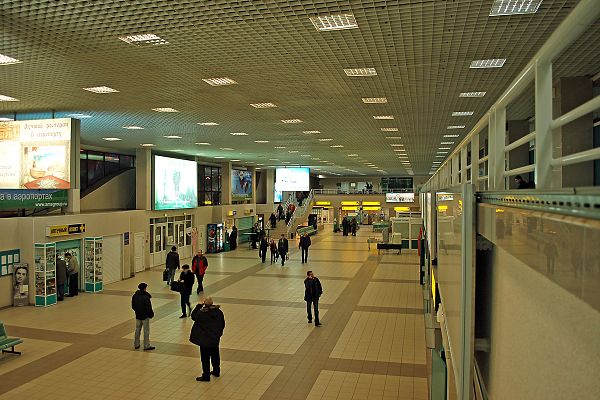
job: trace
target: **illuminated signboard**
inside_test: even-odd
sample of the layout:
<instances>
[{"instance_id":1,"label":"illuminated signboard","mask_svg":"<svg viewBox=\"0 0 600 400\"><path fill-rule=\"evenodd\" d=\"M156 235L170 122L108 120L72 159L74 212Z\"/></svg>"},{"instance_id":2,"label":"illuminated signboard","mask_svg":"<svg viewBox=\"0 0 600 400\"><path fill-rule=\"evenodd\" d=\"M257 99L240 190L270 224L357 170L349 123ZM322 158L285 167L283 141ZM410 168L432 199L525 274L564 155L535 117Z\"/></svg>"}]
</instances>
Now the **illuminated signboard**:
<instances>
[{"instance_id":1,"label":"illuminated signboard","mask_svg":"<svg viewBox=\"0 0 600 400\"><path fill-rule=\"evenodd\" d=\"M413 193L386 193L386 202L391 203L413 203L415 199L415 194Z\"/></svg>"}]
</instances>

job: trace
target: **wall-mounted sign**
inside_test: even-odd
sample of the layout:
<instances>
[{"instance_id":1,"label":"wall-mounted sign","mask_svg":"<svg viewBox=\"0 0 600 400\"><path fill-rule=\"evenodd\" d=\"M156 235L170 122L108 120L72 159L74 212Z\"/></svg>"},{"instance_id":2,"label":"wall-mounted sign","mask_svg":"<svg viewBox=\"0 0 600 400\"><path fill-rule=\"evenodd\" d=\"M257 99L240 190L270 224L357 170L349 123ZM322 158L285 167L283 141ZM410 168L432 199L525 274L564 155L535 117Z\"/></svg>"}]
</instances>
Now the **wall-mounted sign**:
<instances>
[{"instance_id":1,"label":"wall-mounted sign","mask_svg":"<svg viewBox=\"0 0 600 400\"><path fill-rule=\"evenodd\" d=\"M342 211L356 211L358 210L358 206L343 206L342 209Z\"/></svg>"},{"instance_id":2,"label":"wall-mounted sign","mask_svg":"<svg viewBox=\"0 0 600 400\"><path fill-rule=\"evenodd\" d=\"M230 216L234 216L238 213L237 212L236 210L232 210L228 211L227 215Z\"/></svg>"},{"instance_id":3,"label":"wall-mounted sign","mask_svg":"<svg viewBox=\"0 0 600 400\"><path fill-rule=\"evenodd\" d=\"M253 210L249 209L246 209L245 211L244 209L244 214L247 215L253 214L252 213Z\"/></svg>"},{"instance_id":4,"label":"wall-mounted sign","mask_svg":"<svg viewBox=\"0 0 600 400\"><path fill-rule=\"evenodd\" d=\"M393 209L397 212L410 212L410 207L404 206L397 206Z\"/></svg>"},{"instance_id":5,"label":"wall-mounted sign","mask_svg":"<svg viewBox=\"0 0 600 400\"><path fill-rule=\"evenodd\" d=\"M125 246L129 245L130 240L130 236L129 232L125 232L123 236L124 240L124 244Z\"/></svg>"},{"instance_id":6,"label":"wall-mounted sign","mask_svg":"<svg viewBox=\"0 0 600 400\"><path fill-rule=\"evenodd\" d=\"M329 201L318 201L317 200L316 205L321 206L330 206L331 204L331 202Z\"/></svg>"},{"instance_id":7,"label":"wall-mounted sign","mask_svg":"<svg viewBox=\"0 0 600 400\"><path fill-rule=\"evenodd\" d=\"M374 201L363 201L362 204L364 206L380 206L381 204L380 202Z\"/></svg>"},{"instance_id":8,"label":"wall-mounted sign","mask_svg":"<svg viewBox=\"0 0 600 400\"><path fill-rule=\"evenodd\" d=\"M364 209L362 210L367 211L380 211L381 209L381 207L379 206L366 206L362 208Z\"/></svg>"},{"instance_id":9,"label":"wall-mounted sign","mask_svg":"<svg viewBox=\"0 0 600 400\"><path fill-rule=\"evenodd\" d=\"M453 201L454 199L454 195L452 194L442 193L438 193L437 196L437 200L441 202L442 201Z\"/></svg>"},{"instance_id":10,"label":"wall-mounted sign","mask_svg":"<svg viewBox=\"0 0 600 400\"><path fill-rule=\"evenodd\" d=\"M386 193L386 202L391 203L389 202L402 203L413 203L415 199L415 194L413 193Z\"/></svg>"},{"instance_id":11,"label":"wall-mounted sign","mask_svg":"<svg viewBox=\"0 0 600 400\"><path fill-rule=\"evenodd\" d=\"M53 237L73 235L80 234L84 233L86 228L84 223L80 223L76 224L62 225L50 226L46 227L46 237Z\"/></svg>"},{"instance_id":12,"label":"wall-mounted sign","mask_svg":"<svg viewBox=\"0 0 600 400\"><path fill-rule=\"evenodd\" d=\"M0 209L6 210L11 209L27 209L53 207L63 207L68 205L68 199L67 190L18 190L0 189Z\"/></svg>"},{"instance_id":13,"label":"wall-mounted sign","mask_svg":"<svg viewBox=\"0 0 600 400\"><path fill-rule=\"evenodd\" d=\"M11 274L14 272L13 268L15 265L20 263L20 250L18 249L11 250L5 251L0 252L0 276Z\"/></svg>"},{"instance_id":14,"label":"wall-mounted sign","mask_svg":"<svg viewBox=\"0 0 600 400\"><path fill-rule=\"evenodd\" d=\"M359 205L359 201L342 201L341 204L343 206L357 206Z\"/></svg>"}]
</instances>

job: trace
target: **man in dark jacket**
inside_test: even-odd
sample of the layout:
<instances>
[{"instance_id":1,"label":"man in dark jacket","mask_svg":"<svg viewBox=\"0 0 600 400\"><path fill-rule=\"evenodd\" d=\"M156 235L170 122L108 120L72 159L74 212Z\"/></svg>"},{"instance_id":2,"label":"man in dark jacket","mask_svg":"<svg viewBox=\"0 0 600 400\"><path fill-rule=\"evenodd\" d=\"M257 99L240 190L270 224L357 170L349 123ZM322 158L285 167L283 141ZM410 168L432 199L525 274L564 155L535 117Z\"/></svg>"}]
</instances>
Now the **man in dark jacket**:
<instances>
[{"instance_id":1,"label":"man in dark jacket","mask_svg":"<svg viewBox=\"0 0 600 400\"><path fill-rule=\"evenodd\" d=\"M229 239L230 245L230 250L235 250L237 246L237 239L238 231L236 226L233 226Z\"/></svg>"},{"instance_id":2,"label":"man in dark jacket","mask_svg":"<svg viewBox=\"0 0 600 400\"><path fill-rule=\"evenodd\" d=\"M348 236L348 232L349 228L348 220L345 218L343 218L342 222L342 226L343 236Z\"/></svg>"},{"instance_id":3,"label":"man in dark jacket","mask_svg":"<svg viewBox=\"0 0 600 400\"><path fill-rule=\"evenodd\" d=\"M67 277L67 266L65 260L58 256L56 262L56 275L57 297L58 301L64 301L64 293L65 285Z\"/></svg>"},{"instance_id":4,"label":"man in dark jacket","mask_svg":"<svg viewBox=\"0 0 600 400\"><path fill-rule=\"evenodd\" d=\"M308 322L312 324L312 314L311 303L314 307L315 326L320 326L318 306L319 297L321 296L323 292L321 284L318 278L314 276L312 271L307 271L307 277L304 282L305 288L305 294L304 299L307 303L307 314Z\"/></svg>"},{"instance_id":5,"label":"man in dark jacket","mask_svg":"<svg viewBox=\"0 0 600 400\"><path fill-rule=\"evenodd\" d=\"M203 289L203 280L206 270L208 266L208 260L203 254L202 250L199 250L196 256L192 260L192 271L196 278L198 282L197 293L198 295Z\"/></svg>"},{"instance_id":6,"label":"man in dark jacket","mask_svg":"<svg viewBox=\"0 0 600 400\"><path fill-rule=\"evenodd\" d=\"M192 292L194 283L194 274L190 271L189 265L185 264L182 268L182 271L180 275L179 280L183 285L182 291L180 292L181 298L181 304L182 314L179 318L187 318L188 311L191 317L191 311L190 296Z\"/></svg>"},{"instance_id":7,"label":"man in dark jacket","mask_svg":"<svg viewBox=\"0 0 600 400\"><path fill-rule=\"evenodd\" d=\"M171 251L167 254L166 261L166 268L169 273L167 283L169 286L174 280L175 274L175 270L180 268L180 262L179 255L176 250L177 250L175 246L172 246Z\"/></svg>"},{"instance_id":8,"label":"man in dark jacket","mask_svg":"<svg viewBox=\"0 0 600 400\"><path fill-rule=\"evenodd\" d=\"M352 236L356 236L357 227L357 223L356 218L353 218L350 224L351 228L351 230Z\"/></svg>"},{"instance_id":9,"label":"man in dark jacket","mask_svg":"<svg viewBox=\"0 0 600 400\"><path fill-rule=\"evenodd\" d=\"M521 175L517 175L515 178L515 181L517 185L517 189L535 189L535 184L532 182L528 182L523 179Z\"/></svg>"},{"instance_id":10,"label":"man in dark jacket","mask_svg":"<svg viewBox=\"0 0 600 400\"><path fill-rule=\"evenodd\" d=\"M272 213L269 219L270 223L271 230L276 228L276 223L277 219L274 213Z\"/></svg>"},{"instance_id":11,"label":"man in dark jacket","mask_svg":"<svg viewBox=\"0 0 600 400\"><path fill-rule=\"evenodd\" d=\"M279 220L283 220L284 218L284 210L282 204L280 203L277 208L277 216Z\"/></svg>"},{"instance_id":12,"label":"man in dark jacket","mask_svg":"<svg viewBox=\"0 0 600 400\"><path fill-rule=\"evenodd\" d=\"M259 248L259 255L263 264L266 260L266 256L268 247L269 247L268 242L265 236L264 236L260 239Z\"/></svg>"},{"instance_id":13,"label":"man in dark jacket","mask_svg":"<svg viewBox=\"0 0 600 400\"><path fill-rule=\"evenodd\" d=\"M311 240L308 234L306 232L300 239L299 243L299 247L301 250L302 259L302 263L306 263L307 262L308 254L308 250L311 244Z\"/></svg>"},{"instance_id":14,"label":"man in dark jacket","mask_svg":"<svg viewBox=\"0 0 600 400\"><path fill-rule=\"evenodd\" d=\"M156 347L151 346L149 337L150 333L150 319L154 317L154 312L151 303L151 296L147 291L147 283L139 283L138 289L132 297L132 309L134 310L136 319L136 326L134 340L134 349L140 349L140 333L143 326L144 332L144 351L154 350Z\"/></svg>"},{"instance_id":15,"label":"man in dark jacket","mask_svg":"<svg viewBox=\"0 0 600 400\"><path fill-rule=\"evenodd\" d=\"M210 381L210 374L216 377L220 377L220 366L219 343L225 327L225 321L223 313L218 305L214 305L212 298L208 297L202 303L198 304L192 312L192 318L194 322L191 332L189 341L200 347L202 370L202 375L196 378L197 381ZM209 369L212 361L212 371Z\"/></svg>"},{"instance_id":16,"label":"man in dark jacket","mask_svg":"<svg viewBox=\"0 0 600 400\"><path fill-rule=\"evenodd\" d=\"M278 242L278 252L281 257L282 266L284 266L286 257L289 249L288 246L288 240L286 239L284 234L282 234L281 237Z\"/></svg>"}]
</instances>

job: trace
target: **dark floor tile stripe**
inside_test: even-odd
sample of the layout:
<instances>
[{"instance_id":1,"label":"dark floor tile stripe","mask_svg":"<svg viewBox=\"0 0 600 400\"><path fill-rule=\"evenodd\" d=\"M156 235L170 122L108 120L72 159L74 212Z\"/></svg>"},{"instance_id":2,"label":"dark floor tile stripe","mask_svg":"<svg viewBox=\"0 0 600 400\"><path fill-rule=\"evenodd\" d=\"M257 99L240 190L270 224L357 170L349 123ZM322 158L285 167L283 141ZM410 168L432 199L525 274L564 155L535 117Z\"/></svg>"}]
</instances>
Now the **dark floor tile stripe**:
<instances>
[{"instance_id":1,"label":"dark floor tile stripe","mask_svg":"<svg viewBox=\"0 0 600 400\"><path fill-rule=\"evenodd\" d=\"M355 311L369 312L382 313L405 314L413 314L418 315L423 314L423 308L411 308L389 307L367 306L356 306Z\"/></svg>"},{"instance_id":2,"label":"dark floor tile stripe","mask_svg":"<svg viewBox=\"0 0 600 400\"><path fill-rule=\"evenodd\" d=\"M427 371L426 364L415 364L388 362L382 362L362 360L353 360L334 358L329 358L322 369L342 372L357 373L376 374L398 376L427 378Z\"/></svg>"}]
</instances>

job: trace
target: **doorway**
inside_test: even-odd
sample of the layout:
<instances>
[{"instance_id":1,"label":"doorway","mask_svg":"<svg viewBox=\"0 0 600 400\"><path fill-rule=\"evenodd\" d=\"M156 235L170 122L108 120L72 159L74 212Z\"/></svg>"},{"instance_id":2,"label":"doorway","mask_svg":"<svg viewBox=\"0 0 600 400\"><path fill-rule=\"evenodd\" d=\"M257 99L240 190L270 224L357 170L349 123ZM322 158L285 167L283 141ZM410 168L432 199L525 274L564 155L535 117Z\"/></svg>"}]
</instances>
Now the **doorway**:
<instances>
[{"instance_id":1,"label":"doorway","mask_svg":"<svg viewBox=\"0 0 600 400\"><path fill-rule=\"evenodd\" d=\"M76 259L80 268L79 276L78 289L81 290L84 286L83 282L84 278L83 267L84 269L81 244L82 243L80 239L71 240L56 242L56 256L64 259L65 252L71 253L72 257ZM67 289L65 287L65 293L68 293Z\"/></svg>"},{"instance_id":2,"label":"doorway","mask_svg":"<svg viewBox=\"0 0 600 400\"><path fill-rule=\"evenodd\" d=\"M120 281L124 278L128 278L130 276L123 276L123 264L122 260L123 258L122 235L114 235L112 236L105 236L103 239L103 266L104 284L108 284Z\"/></svg>"},{"instance_id":3,"label":"doorway","mask_svg":"<svg viewBox=\"0 0 600 400\"><path fill-rule=\"evenodd\" d=\"M134 234L134 269L135 273L142 272L145 270L144 253L145 255L145 236L144 232L139 232Z\"/></svg>"}]
</instances>

